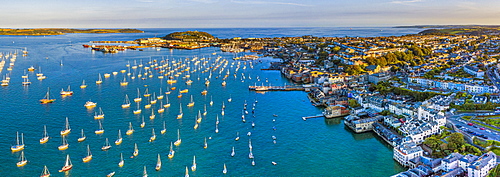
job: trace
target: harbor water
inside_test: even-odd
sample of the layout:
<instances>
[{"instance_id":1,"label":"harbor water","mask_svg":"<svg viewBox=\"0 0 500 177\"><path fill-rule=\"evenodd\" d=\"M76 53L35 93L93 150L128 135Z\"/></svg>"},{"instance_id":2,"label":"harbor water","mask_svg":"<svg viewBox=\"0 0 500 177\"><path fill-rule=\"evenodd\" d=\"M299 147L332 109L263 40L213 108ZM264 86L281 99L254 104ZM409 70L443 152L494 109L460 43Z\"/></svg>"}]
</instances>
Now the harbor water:
<instances>
[{"instance_id":1,"label":"harbor water","mask_svg":"<svg viewBox=\"0 0 500 177\"><path fill-rule=\"evenodd\" d=\"M171 32L190 29L143 29L146 33L134 34L71 34L56 36L0 36L0 51L4 54L19 52L12 71L7 71L8 61L0 76L11 76L10 85L0 88L0 114L3 123L0 127L0 176L38 176L46 165L53 176L103 176L114 171L117 176L141 176L145 165L149 176L185 176L185 167L190 168L196 155L197 170L188 172L192 176L223 176L223 165L227 166L227 175L232 176L389 176L405 170L392 159L392 148L373 133L356 134L344 126L341 119L316 118L305 121L301 117L320 114L322 110L311 105L304 91L292 91L254 92L247 88L252 85L294 85L277 71L261 71L277 59L265 58L252 62L234 61L235 54L222 52L217 48L205 48L193 50L176 50L147 48L143 51L135 50L122 51L114 54L95 52L81 46L91 41L110 40L131 40L148 37L163 36ZM415 29L369 28L356 29L316 28L292 29L199 29L220 38L241 37L269 37L313 35L318 36L385 36L415 33ZM157 63L162 66L168 58L170 65L174 61L190 66L190 78L186 77L187 71L180 74L175 84L166 84L167 77L159 79L159 70L149 69L154 77L141 79L136 75L145 73L144 67ZM149 109L143 108L149 98L142 96L147 89L151 94L160 95L160 90L172 105L161 114L156 111L161 107L160 100ZM16 132L23 133L25 145L24 153L29 163L22 167L15 167L22 152L11 152L9 148L16 143ZM64 127L67 116L72 131L67 137L69 148L63 151L58 150L61 140L60 132ZM98 135L93 132L100 126L94 116L100 107L106 116L101 120L105 133ZM170 143L176 141L178 129L183 143L174 147L175 156L169 160ZM68 153L74 168L65 173L59 172L65 162ZM49 87L54 103L41 105L39 101L45 96ZM135 114L137 90L140 89L142 114ZM50 138L46 144L39 144L45 124ZM197 129L193 129L199 112L204 113L204 105L207 111ZM93 160L84 164L81 159L87 155L87 144L93 155ZM72 96L62 97L59 93L62 89L67 90L69 85L74 92ZM126 109L121 108L127 94L132 102L131 107ZM113 146L107 151L101 150L107 137ZM163 161L161 170L155 171L158 153ZM22 86L22 76L27 74L32 85ZM127 75L128 65L145 65L129 71L137 78ZM94 109L87 109L84 105L88 100L98 104ZM136 131L131 135L124 135L130 122ZM119 129L122 133L123 144L115 145ZM41 71L48 78L38 81L35 75ZM85 132L87 139L78 143L81 129ZM134 142L138 145L139 155L133 159ZM123 167L117 167L122 152L125 163ZM149 142L153 127L157 137L155 141ZM228 70L227 85L222 87L222 79ZM181 105L184 118L176 119ZM119 84L124 78L130 83L126 87ZM166 134L160 134L164 121L166 125ZM191 108L187 106L192 96L195 103ZM79 88L84 79L88 87L83 89ZM99 77L101 73L103 84L95 84ZM178 98L181 89L190 90ZM249 140L254 158L250 159ZM31 65L35 68L34 72L26 71ZM189 78L194 82L190 85L184 84ZM144 116L145 128L139 127ZM201 72L210 66L214 67L207 72ZM22 56L23 49L28 51L27 56ZM206 67L201 67L202 61L207 61ZM234 158L230 155L234 146L235 152ZM204 84L206 79L210 81L209 87ZM208 148L203 148L206 137ZM107 73L112 74L107 79L103 76ZM149 118L154 110L155 119ZM219 120L216 133L216 116ZM212 64L222 64L218 69ZM201 64L195 65L195 57ZM226 107L222 116L222 104ZM226 60L228 65L221 71ZM204 90L208 91L206 95L200 94ZM246 122L241 121L244 114ZM169 89L172 94L165 94ZM161 102L168 102L165 97ZM240 138L236 141L237 133Z\"/></svg>"}]
</instances>

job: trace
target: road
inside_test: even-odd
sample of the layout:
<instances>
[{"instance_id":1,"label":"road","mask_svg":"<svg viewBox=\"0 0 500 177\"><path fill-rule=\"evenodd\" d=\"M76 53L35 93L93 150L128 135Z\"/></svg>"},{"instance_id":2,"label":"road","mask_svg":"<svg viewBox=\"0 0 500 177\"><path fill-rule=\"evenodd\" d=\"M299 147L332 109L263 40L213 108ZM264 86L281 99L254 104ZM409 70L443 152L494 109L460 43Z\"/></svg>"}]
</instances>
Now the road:
<instances>
[{"instance_id":1,"label":"road","mask_svg":"<svg viewBox=\"0 0 500 177\"><path fill-rule=\"evenodd\" d=\"M469 134L474 136L483 135L489 139L487 140L493 140L500 141L500 132L490 129L486 127L482 127L481 125L477 125L473 122L472 121L473 125L468 125L468 121L461 118L463 116L476 116L479 114L477 113L463 113L459 114L450 116L447 117L447 121L453 124L464 131L470 130L469 131L471 132ZM481 128L485 128L482 131ZM477 135L472 135L475 133Z\"/></svg>"}]
</instances>

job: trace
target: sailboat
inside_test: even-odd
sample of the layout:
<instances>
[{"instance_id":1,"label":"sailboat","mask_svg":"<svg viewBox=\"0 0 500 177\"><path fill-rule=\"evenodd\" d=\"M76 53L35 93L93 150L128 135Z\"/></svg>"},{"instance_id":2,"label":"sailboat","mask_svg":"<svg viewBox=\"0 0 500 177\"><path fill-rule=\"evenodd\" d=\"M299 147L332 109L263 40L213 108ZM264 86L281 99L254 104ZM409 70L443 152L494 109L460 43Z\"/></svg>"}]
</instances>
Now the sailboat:
<instances>
[{"instance_id":1,"label":"sailboat","mask_svg":"<svg viewBox=\"0 0 500 177\"><path fill-rule=\"evenodd\" d=\"M99 72L99 77L97 81L96 80L96 84L102 84L102 80L101 75Z\"/></svg>"},{"instance_id":2,"label":"sailboat","mask_svg":"<svg viewBox=\"0 0 500 177\"><path fill-rule=\"evenodd\" d=\"M22 78L24 79L22 83L23 86L26 86L31 84L31 83L27 77L26 78Z\"/></svg>"},{"instance_id":3,"label":"sailboat","mask_svg":"<svg viewBox=\"0 0 500 177\"><path fill-rule=\"evenodd\" d=\"M232 99L231 94L227 101L230 102L232 101Z\"/></svg>"},{"instance_id":4,"label":"sailboat","mask_svg":"<svg viewBox=\"0 0 500 177\"><path fill-rule=\"evenodd\" d=\"M158 100L162 100L164 97L164 95L162 95L162 90L160 87L159 95L157 97Z\"/></svg>"},{"instance_id":5,"label":"sailboat","mask_svg":"<svg viewBox=\"0 0 500 177\"><path fill-rule=\"evenodd\" d=\"M175 151L173 150L173 146L171 141L170 150L168 155L168 159L169 157L170 159L174 157Z\"/></svg>"},{"instance_id":6,"label":"sailboat","mask_svg":"<svg viewBox=\"0 0 500 177\"><path fill-rule=\"evenodd\" d=\"M66 120L65 129L60 132L61 135L64 136L69 134L71 130L69 123L68 117L66 117Z\"/></svg>"},{"instance_id":7,"label":"sailboat","mask_svg":"<svg viewBox=\"0 0 500 177\"><path fill-rule=\"evenodd\" d=\"M150 99L152 98L148 97L147 98L148 100L146 105L144 106L146 110L147 109L151 108L152 105L150 103Z\"/></svg>"},{"instance_id":8,"label":"sailboat","mask_svg":"<svg viewBox=\"0 0 500 177\"><path fill-rule=\"evenodd\" d=\"M103 129L101 121L98 121L99 125L99 129L95 131L95 134L103 134L104 133L104 129Z\"/></svg>"},{"instance_id":9,"label":"sailboat","mask_svg":"<svg viewBox=\"0 0 500 177\"><path fill-rule=\"evenodd\" d=\"M120 82L120 85L123 86L127 86L128 85L128 81L127 83L125 76L123 80L123 81Z\"/></svg>"},{"instance_id":10,"label":"sailboat","mask_svg":"<svg viewBox=\"0 0 500 177\"><path fill-rule=\"evenodd\" d=\"M151 99L150 104L156 104L157 103L157 99L154 91L153 96Z\"/></svg>"},{"instance_id":11,"label":"sailboat","mask_svg":"<svg viewBox=\"0 0 500 177\"><path fill-rule=\"evenodd\" d=\"M198 125L197 120L195 116L195 124L193 128L196 130L199 126L199 123Z\"/></svg>"},{"instance_id":12,"label":"sailboat","mask_svg":"<svg viewBox=\"0 0 500 177\"><path fill-rule=\"evenodd\" d=\"M120 145L122 142L121 130L119 129L118 133L118 137L116 141L115 142L116 145Z\"/></svg>"},{"instance_id":13,"label":"sailboat","mask_svg":"<svg viewBox=\"0 0 500 177\"><path fill-rule=\"evenodd\" d=\"M143 177L148 177L147 170L146 171L146 166L144 166L143 175Z\"/></svg>"},{"instance_id":14,"label":"sailboat","mask_svg":"<svg viewBox=\"0 0 500 177\"><path fill-rule=\"evenodd\" d=\"M22 151L21 154L19 162L16 163L17 167L21 167L26 165L28 161L26 159L24 155L24 151Z\"/></svg>"},{"instance_id":15,"label":"sailboat","mask_svg":"<svg viewBox=\"0 0 500 177\"><path fill-rule=\"evenodd\" d=\"M182 109L182 105L180 103L179 114L177 115L177 119L182 119L183 115Z\"/></svg>"},{"instance_id":16,"label":"sailboat","mask_svg":"<svg viewBox=\"0 0 500 177\"><path fill-rule=\"evenodd\" d=\"M119 163L118 164L119 167L123 167L124 164L123 153L120 153L120 159L121 159Z\"/></svg>"},{"instance_id":17,"label":"sailboat","mask_svg":"<svg viewBox=\"0 0 500 177\"><path fill-rule=\"evenodd\" d=\"M81 136L82 137L78 138L78 142L84 142L82 141L86 140L86 136L84 135L84 131L85 130L81 129Z\"/></svg>"},{"instance_id":18,"label":"sailboat","mask_svg":"<svg viewBox=\"0 0 500 177\"><path fill-rule=\"evenodd\" d=\"M91 153L89 145L87 145L87 156L82 159L83 162L86 163L92 160L92 156L93 157Z\"/></svg>"},{"instance_id":19,"label":"sailboat","mask_svg":"<svg viewBox=\"0 0 500 177\"><path fill-rule=\"evenodd\" d=\"M213 104L212 96L211 95L211 100L209 104L210 104L211 107Z\"/></svg>"},{"instance_id":20,"label":"sailboat","mask_svg":"<svg viewBox=\"0 0 500 177\"><path fill-rule=\"evenodd\" d=\"M196 120L196 123L199 123L197 124L201 123L202 119L201 113L199 110L198 115L198 116Z\"/></svg>"},{"instance_id":21,"label":"sailboat","mask_svg":"<svg viewBox=\"0 0 500 177\"><path fill-rule=\"evenodd\" d=\"M61 137L62 139L62 144L59 146L58 147L59 150L64 150L68 149L69 145L65 137L67 136L63 136Z\"/></svg>"},{"instance_id":22,"label":"sailboat","mask_svg":"<svg viewBox=\"0 0 500 177\"><path fill-rule=\"evenodd\" d=\"M160 106L158 110L156 111L159 113L163 113L165 110L161 105L163 105L163 103L161 99L160 101Z\"/></svg>"},{"instance_id":23,"label":"sailboat","mask_svg":"<svg viewBox=\"0 0 500 177\"><path fill-rule=\"evenodd\" d=\"M207 141L205 136L204 143L204 149L207 149L208 147Z\"/></svg>"},{"instance_id":24,"label":"sailboat","mask_svg":"<svg viewBox=\"0 0 500 177\"><path fill-rule=\"evenodd\" d=\"M140 103L138 102L136 102L137 106L137 109L132 112L135 114L139 114L143 111L140 109Z\"/></svg>"},{"instance_id":25,"label":"sailboat","mask_svg":"<svg viewBox=\"0 0 500 177\"><path fill-rule=\"evenodd\" d=\"M103 151L108 150L112 147L111 146L108 140L108 138L106 138L106 140L105 145L101 148Z\"/></svg>"},{"instance_id":26,"label":"sailboat","mask_svg":"<svg viewBox=\"0 0 500 177\"><path fill-rule=\"evenodd\" d=\"M170 106L170 105L168 97L166 97L166 104L162 106L165 108L171 107Z\"/></svg>"},{"instance_id":27,"label":"sailboat","mask_svg":"<svg viewBox=\"0 0 500 177\"><path fill-rule=\"evenodd\" d=\"M235 153L234 146L232 148L231 157L234 157Z\"/></svg>"},{"instance_id":28,"label":"sailboat","mask_svg":"<svg viewBox=\"0 0 500 177\"><path fill-rule=\"evenodd\" d=\"M116 172L115 173L114 171L106 175L106 177L110 177L114 176Z\"/></svg>"},{"instance_id":29,"label":"sailboat","mask_svg":"<svg viewBox=\"0 0 500 177\"><path fill-rule=\"evenodd\" d=\"M70 86L69 85L67 90L63 90L63 88L60 93L62 96L68 96L73 95L73 91L70 90Z\"/></svg>"},{"instance_id":30,"label":"sailboat","mask_svg":"<svg viewBox=\"0 0 500 177\"><path fill-rule=\"evenodd\" d=\"M196 171L196 159L194 155L193 160L193 166L192 164L191 169L193 172Z\"/></svg>"},{"instance_id":31,"label":"sailboat","mask_svg":"<svg viewBox=\"0 0 500 177\"><path fill-rule=\"evenodd\" d=\"M41 177L50 177L51 174L50 173L47 167L48 166L44 166L44 168L40 176Z\"/></svg>"},{"instance_id":32,"label":"sailboat","mask_svg":"<svg viewBox=\"0 0 500 177\"><path fill-rule=\"evenodd\" d=\"M204 106L204 111L203 115L206 116L207 114L206 103Z\"/></svg>"},{"instance_id":33,"label":"sailboat","mask_svg":"<svg viewBox=\"0 0 500 177\"><path fill-rule=\"evenodd\" d=\"M139 152L138 147L136 142L134 145L134 148L133 157L137 156Z\"/></svg>"},{"instance_id":34,"label":"sailboat","mask_svg":"<svg viewBox=\"0 0 500 177\"><path fill-rule=\"evenodd\" d=\"M127 94L126 94L124 102L121 106L123 108L129 108L131 104L131 103L129 99Z\"/></svg>"},{"instance_id":35,"label":"sailboat","mask_svg":"<svg viewBox=\"0 0 500 177\"><path fill-rule=\"evenodd\" d=\"M252 154L252 149L250 149L249 155L249 159L254 159L253 152Z\"/></svg>"},{"instance_id":36,"label":"sailboat","mask_svg":"<svg viewBox=\"0 0 500 177\"><path fill-rule=\"evenodd\" d=\"M195 103L193 99L193 95L191 95L191 99L190 103L187 104L188 107L190 107L194 106Z\"/></svg>"},{"instance_id":37,"label":"sailboat","mask_svg":"<svg viewBox=\"0 0 500 177\"><path fill-rule=\"evenodd\" d=\"M91 109L95 107L97 103L91 101L87 101L84 105L87 109Z\"/></svg>"},{"instance_id":38,"label":"sailboat","mask_svg":"<svg viewBox=\"0 0 500 177\"><path fill-rule=\"evenodd\" d=\"M44 131L43 136L40 140L40 142L39 140L40 144L42 144L46 143L49 139L49 137L46 129L46 125L44 125Z\"/></svg>"},{"instance_id":39,"label":"sailboat","mask_svg":"<svg viewBox=\"0 0 500 177\"><path fill-rule=\"evenodd\" d=\"M161 134L165 134L166 133L166 129L165 120L163 123L163 129L161 130Z\"/></svg>"},{"instance_id":40,"label":"sailboat","mask_svg":"<svg viewBox=\"0 0 500 177\"><path fill-rule=\"evenodd\" d=\"M42 104L52 103L57 99L51 99L50 96L50 90L48 87L48 90L44 98L40 100L41 105Z\"/></svg>"},{"instance_id":41,"label":"sailboat","mask_svg":"<svg viewBox=\"0 0 500 177\"><path fill-rule=\"evenodd\" d=\"M178 141L177 139L174 143L175 146L179 146L180 145L182 141L180 137L180 131L178 128Z\"/></svg>"},{"instance_id":42,"label":"sailboat","mask_svg":"<svg viewBox=\"0 0 500 177\"><path fill-rule=\"evenodd\" d=\"M80 84L80 88L82 88L82 89L87 87L86 83L85 85L85 80L83 80L81 86Z\"/></svg>"},{"instance_id":43,"label":"sailboat","mask_svg":"<svg viewBox=\"0 0 500 177\"><path fill-rule=\"evenodd\" d=\"M129 128L126 132L126 135L132 135L134 132L134 130L132 126L131 122L129 122Z\"/></svg>"},{"instance_id":44,"label":"sailboat","mask_svg":"<svg viewBox=\"0 0 500 177\"><path fill-rule=\"evenodd\" d=\"M135 103L136 102L138 102L142 101L142 98L140 96L140 91L138 87L137 90L137 94L138 92L137 98L134 98Z\"/></svg>"},{"instance_id":45,"label":"sailboat","mask_svg":"<svg viewBox=\"0 0 500 177\"><path fill-rule=\"evenodd\" d=\"M158 171L161 169L162 165L161 159L160 158L160 154L158 154L157 164L156 165L155 170Z\"/></svg>"},{"instance_id":46,"label":"sailboat","mask_svg":"<svg viewBox=\"0 0 500 177\"><path fill-rule=\"evenodd\" d=\"M239 132L237 132L237 137L236 135L235 141L238 141L240 139L239 134Z\"/></svg>"},{"instance_id":47,"label":"sailboat","mask_svg":"<svg viewBox=\"0 0 500 177\"><path fill-rule=\"evenodd\" d=\"M225 79L221 84L222 86L226 86L227 85Z\"/></svg>"},{"instance_id":48,"label":"sailboat","mask_svg":"<svg viewBox=\"0 0 500 177\"><path fill-rule=\"evenodd\" d=\"M67 154L67 156L65 164L59 172L64 172L72 169L73 166L70 159L69 154Z\"/></svg>"},{"instance_id":49,"label":"sailboat","mask_svg":"<svg viewBox=\"0 0 500 177\"><path fill-rule=\"evenodd\" d=\"M156 137L155 132L153 127L152 130L152 135L149 140L149 142L152 142L156 140Z\"/></svg>"},{"instance_id":50,"label":"sailboat","mask_svg":"<svg viewBox=\"0 0 500 177\"><path fill-rule=\"evenodd\" d=\"M104 118L104 114L101 107L99 109L99 113L95 112L94 119L103 119Z\"/></svg>"},{"instance_id":51,"label":"sailboat","mask_svg":"<svg viewBox=\"0 0 500 177\"><path fill-rule=\"evenodd\" d=\"M151 96L151 95L148 90L148 89L147 87L144 93L144 97L148 97Z\"/></svg>"},{"instance_id":52,"label":"sailboat","mask_svg":"<svg viewBox=\"0 0 500 177\"><path fill-rule=\"evenodd\" d=\"M226 174L227 172L226 164L224 162L224 167L222 172L224 173L222 174Z\"/></svg>"},{"instance_id":53,"label":"sailboat","mask_svg":"<svg viewBox=\"0 0 500 177\"><path fill-rule=\"evenodd\" d=\"M144 128L145 126L144 116L142 116L142 123L140 125L141 128Z\"/></svg>"},{"instance_id":54,"label":"sailboat","mask_svg":"<svg viewBox=\"0 0 500 177\"><path fill-rule=\"evenodd\" d=\"M154 109L151 109L151 113L152 112L150 116L149 117L150 119L154 119L155 118Z\"/></svg>"}]
</instances>

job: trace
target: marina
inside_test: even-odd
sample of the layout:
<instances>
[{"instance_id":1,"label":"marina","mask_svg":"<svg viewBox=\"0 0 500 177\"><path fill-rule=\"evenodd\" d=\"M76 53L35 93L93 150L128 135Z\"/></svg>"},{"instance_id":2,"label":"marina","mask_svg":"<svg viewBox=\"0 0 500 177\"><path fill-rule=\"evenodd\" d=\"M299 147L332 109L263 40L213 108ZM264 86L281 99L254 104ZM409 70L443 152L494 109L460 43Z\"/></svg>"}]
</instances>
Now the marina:
<instances>
[{"instance_id":1,"label":"marina","mask_svg":"<svg viewBox=\"0 0 500 177\"><path fill-rule=\"evenodd\" d=\"M111 172L117 176L138 176L143 174L145 168L149 176L184 176L186 166L192 167L189 176L221 176L224 170L228 175L243 176L253 175L264 176L271 174L282 175L301 175L314 174L327 176L344 175L362 175L385 176L405 170L392 160L392 149L387 147L372 134L354 134L345 130L341 122L320 119L300 120L303 116L321 114L321 110L310 105L305 92L277 92L261 93L248 90L253 85L262 85L267 79L273 85L286 85L291 83L276 71L262 71L274 59L266 58L255 61L234 61L230 53L212 54L215 48L205 48L193 50L159 50L129 51L115 54L93 53L79 45L103 36L68 34L63 37L53 36L45 38L10 38L17 42L6 47L28 46L30 53L26 58L18 57L9 86L2 87L0 100L8 110L24 110L6 114L8 127L4 128L5 141L0 142L0 153L6 157L0 163L5 169L0 174L7 176L35 176L46 170L57 174L59 169L73 176L84 176L89 173L103 176ZM32 65L42 67L47 79L37 80L28 86L22 86L24 71ZM19 142L23 131L25 147L23 151L30 162L21 168L15 167L22 152L12 152L7 148L16 145L16 131L19 131ZM56 99L50 104L40 104L40 99L47 95L48 88L68 88L72 86L72 96L63 97L51 92L49 99ZM48 40L56 49L38 48L32 44L40 40ZM310 136L310 132L315 132L309 148L296 143ZM39 143L45 125L51 140L43 144ZM316 166L330 158L338 158L340 162L332 162L329 168ZM150 34L117 35L118 40L142 37ZM267 87L268 90L290 89L302 90L298 87ZM366 151L378 152L367 157L352 156ZM91 152L94 159L85 163L81 159ZM79 88L83 80L101 82L88 84L85 88ZM248 142L251 137L252 159L248 158ZM60 151L56 148L62 144L69 144L69 148ZM158 163L159 156L163 156L160 170L154 170ZM251 132L250 136L238 136L240 140L234 141L237 134ZM95 105L83 106L88 100L99 105L99 110ZM248 102L248 112L242 111L244 102ZM372 168L371 172L357 173L364 168ZM119 84L125 77L128 83L126 87ZM302 161L295 160L306 156L312 158ZM126 70L109 76L103 74ZM146 90L152 95L148 98L143 94ZM72 47L65 44L71 37ZM29 77L35 77L35 72L28 72ZM245 74L245 79L232 76ZM279 141L273 142L272 136L279 137ZM128 130L122 138L120 130ZM157 99L159 103L151 104L152 99ZM120 143L111 144L118 137ZM359 168L358 163L368 164ZM193 81L190 85L184 84L189 80ZM386 165L393 168L378 168ZM234 158L230 155L234 147ZM168 155L172 147L172 158ZM373 158L380 159L371 164ZM169 84L167 79L176 80ZM243 113L246 123L241 120ZM161 107L163 112L156 111ZM64 65L59 64L64 59ZM97 129L96 133L89 132ZM84 137L84 141L77 140ZM151 107L145 108L148 103Z\"/></svg>"}]
</instances>

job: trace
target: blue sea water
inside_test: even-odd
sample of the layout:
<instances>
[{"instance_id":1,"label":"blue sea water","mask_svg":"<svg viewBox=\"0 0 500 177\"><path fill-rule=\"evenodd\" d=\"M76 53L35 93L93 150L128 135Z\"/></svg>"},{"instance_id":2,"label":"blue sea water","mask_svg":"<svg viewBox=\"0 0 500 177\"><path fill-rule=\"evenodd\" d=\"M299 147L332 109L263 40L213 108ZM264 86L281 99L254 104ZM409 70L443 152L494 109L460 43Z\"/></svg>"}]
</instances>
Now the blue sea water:
<instances>
[{"instance_id":1,"label":"blue sea water","mask_svg":"<svg viewBox=\"0 0 500 177\"><path fill-rule=\"evenodd\" d=\"M240 69L236 71L237 61L233 61L234 54L220 52L217 47L191 50L146 49L142 51L129 50L113 54L94 52L81 46L91 41L108 40L132 40L145 37L164 36L170 32L190 30L206 31L219 38L301 36L305 35L322 36L391 36L417 33L419 29L379 28L235 28L227 29L217 28L213 29L143 29L146 33L130 34L71 34L56 36L0 36L0 53L19 52L12 71L7 71L8 61L0 76L10 75L10 86L0 88L0 114L3 123L0 127L0 176L38 176L46 165L53 176L103 176L115 170L117 176L141 176L145 165L150 176L184 176L186 166L191 167L193 156L196 156L197 170L188 172L192 176L222 176L223 164L227 164L228 176L388 176L405 170L392 159L392 148L372 133L356 134L346 128L340 119L310 119L304 122L300 117L320 114L321 110L311 105L303 91L258 93L247 90L249 85L271 84L276 85L292 84L277 71L261 71L276 59L265 58L253 63L254 69L240 61ZM132 79L121 72L103 80L103 84L95 85L98 75L127 69L126 64L137 62L148 66L147 62L154 60L184 61L194 57L211 59L209 63L213 63L218 55L228 61L227 69L231 72L227 80L227 86L222 88L219 70L213 71L210 85L206 88L204 81L210 74L198 71L191 74L192 85L184 85L185 79L179 78L177 83L171 86L166 83L166 79L158 79L157 71L152 72L155 77L144 79ZM141 105L143 112L139 115L133 114L135 103L128 109L120 108L126 93L131 100L137 96L137 87L142 93L148 88L149 92L159 94L160 87L164 92L172 86L177 87L168 97L172 106L150 121L151 110L143 107L146 101L144 96ZM16 132L23 133L26 146L24 153L29 162L25 167L15 167L21 152L12 153L9 148L15 144ZM106 113L102 123L106 133L100 135L93 134L99 124L93 117L95 110L87 110L83 105L91 99ZM56 149L61 143L60 131L63 127L67 116L72 130L68 137L69 148L63 152ZM175 158L167 159L170 143L176 140L179 128L183 144L175 148ZM198 110L202 110L207 104L207 113L197 130L193 128ZM64 164L67 153L71 158L74 168L67 173L57 172ZM37 100L43 98L49 87L55 103L43 105ZM43 125L47 126L50 139L47 144L38 144L43 132ZM73 96L61 97L58 92L69 85L74 92ZM83 163L81 159L85 156L88 144L94 157L89 163ZM163 168L159 171L154 170L158 153L162 156ZM253 167L249 158L249 140L251 138L255 163ZM249 112L245 123L240 121L245 101ZM107 137L114 147L107 151L100 151ZM113 144L119 129L122 133L123 143L117 146ZM136 131L132 136L124 135L130 121ZM35 74L39 72L38 67L48 77L44 81L37 80ZM130 159L135 142L139 145L139 156ZM25 72L33 83L28 86L21 86ZM83 128L88 139L80 143L76 141ZM153 127L157 135L157 141L148 142ZM182 98L176 98L180 89L190 89ZM194 96L195 106L190 108L186 106L190 99L190 94ZM118 165L121 152L124 156L125 164L121 169ZM179 105L183 106L184 117L178 121ZM219 132L215 133L216 115L220 119ZM168 133L159 134L165 120ZM124 77L129 81L128 86L119 86ZM146 126L140 129L141 117L145 117ZM83 79L89 87L83 89L79 88ZM224 117L220 112L224 101L226 107ZM204 138L208 138L208 149L203 148ZM30 52L27 56L22 56L20 51L26 49ZM38 69L34 72L26 72L31 65ZM205 89L209 92L206 96L199 94ZM230 157L232 146L237 154ZM256 99L254 114L250 111ZM238 131L241 140L234 141ZM212 97L214 105L208 105ZM158 109L160 101L152 109ZM139 71L131 69L136 76ZM273 143L272 135L278 139ZM256 124L252 129L251 122Z\"/></svg>"}]
</instances>

